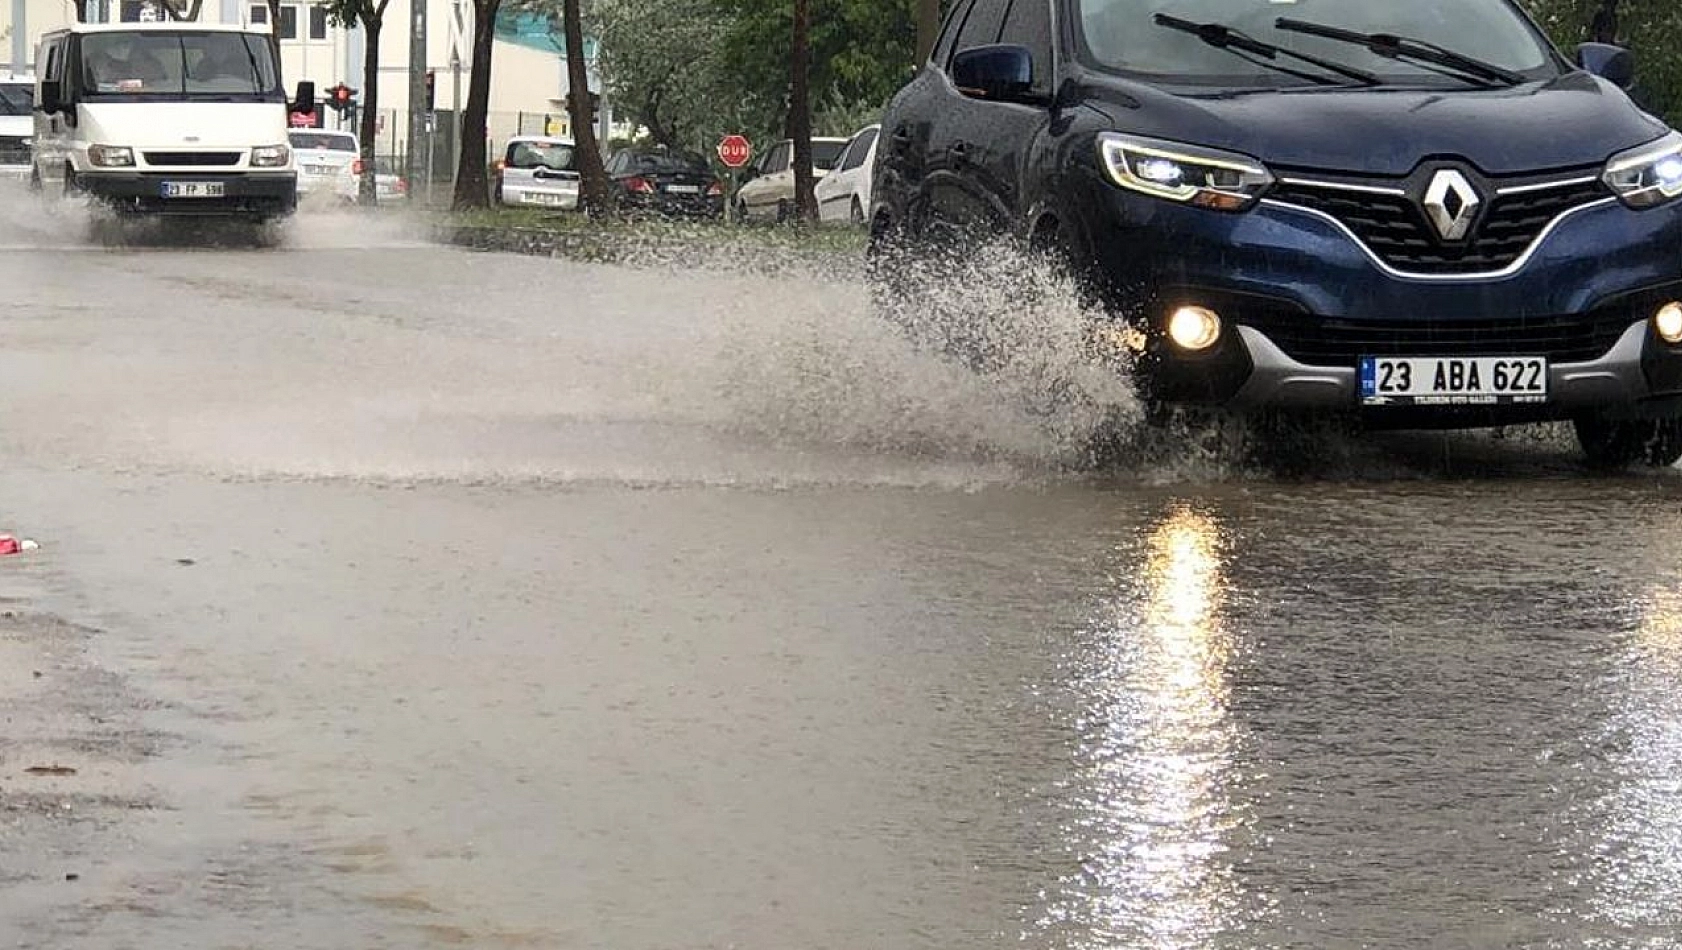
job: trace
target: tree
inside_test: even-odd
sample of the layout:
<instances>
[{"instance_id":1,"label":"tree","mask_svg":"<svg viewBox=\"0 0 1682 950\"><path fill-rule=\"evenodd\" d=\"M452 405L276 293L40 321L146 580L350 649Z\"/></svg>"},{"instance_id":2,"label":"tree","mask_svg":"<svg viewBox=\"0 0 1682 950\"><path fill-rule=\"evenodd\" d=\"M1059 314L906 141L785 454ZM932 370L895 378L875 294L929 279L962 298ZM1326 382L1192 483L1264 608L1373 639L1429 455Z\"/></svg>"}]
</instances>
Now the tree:
<instances>
[{"instance_id":1,"label":"tree","mask_svg":"<svg viewBox=\"0 0 1682 950\"><path fill-rule=\"evenodd\" d=\"M364 43L364 71L361 91L362 99L359 111L359 136L362 171L358 185L358 202L364 205L377 204L376 169L376 147L379 95L379 71L380 37L389 0L329 0L327 11L328 19L337 25L348 28L358 25L362 26Z\"/></svg>"},{"instance_id":2,"label":"tree","mask_svg":"<svg viewBox=\"0 0 1682 950\"><path fill-rule=\"evenodd\" d=\"M1673 123L1682 117L1682 19L1673 0L1525 0L1524 4L1568 56L1579 42L1594 40L1630 47L1638 63L1634 98L1656 114L1669 117Z\"/></svg>"},{"instance_id":3,"label":"tree","mask_svg":"<svg viewBox=\"0 0 1682 950\"><path fill-rule=\"evenodd\" d=\"M920 68L929 58L934 48L940 27L941 5L940 0L914 0L917 11L917 45L914 66Z\"/></svg>"},{"instance_id":4,"label":"tree","mask_svg":"<svg viewBox=\"0 0 1682 950\"><path fill-rule=\"evenodd\" d=\"M734 113L740 98L740 88L727 79L720 50L729 25L716 0L595 0L587 18L600 46L598 62L605 89L617 107L646 130L652 140L669 148L690 148L725 131L739 131Z\"/></svg>"},{"instance_id":5,"label":"tree","mask_svg":"<svg viewBox=\"0 0 1682 950\"><path fill-rule=\"evenodd\" d=\"M467 96L461 118L459 159L452 205L455 210L489 207L489 184L487 178L487 120L496 19L503 0L474 0L474 32L470 66L471 72Z\"/></svg>"},{"instance_id":6,"label":"tree","mask_svg":"<svg viewBox=\"0 0 1682 950\"><path fill-rule=\"evenodd\" d=\"M582 19L579 0L563 0L563 15L569 86L568 107L574 147L580 178L580 199L587 212L596 214L607 213L612 210L608 182L594 128L584 51Z\"/></svg>"},{"instance_id":7,"label":"tree","mask_svg":"<svg viewBox=\"0 0 1682 950\"><path fill-rule=\"evenodd\" d=\"M203 0L159 0L154 5L167 20L175 21L196 22L202 10Z\"/></svg>"},{"instance_id":8,"label":"tree","mask_svg":"<svg viewBox=\"0 0 1682 950\"><path fill-rule=\"evenodd\" d=\"M790 99L786 136L793 140L793 156L795 179L795 216L797 220L815 220L817 216L812 159L810 91L811 21L811 0L793 0L793 16L790 61Z\"/></svg>"}]
</instances>

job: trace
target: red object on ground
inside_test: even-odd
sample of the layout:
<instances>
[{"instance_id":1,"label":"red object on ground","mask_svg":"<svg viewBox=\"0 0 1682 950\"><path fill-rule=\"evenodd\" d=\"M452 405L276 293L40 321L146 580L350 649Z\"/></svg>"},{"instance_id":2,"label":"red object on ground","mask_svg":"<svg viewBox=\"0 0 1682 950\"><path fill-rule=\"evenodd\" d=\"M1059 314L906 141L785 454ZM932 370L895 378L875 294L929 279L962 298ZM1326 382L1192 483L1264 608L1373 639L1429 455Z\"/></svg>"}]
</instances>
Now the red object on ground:
<instances>
[{"instance_id":1,"label":"red object on ground","mask_svg":"<svg viewBox=\"0 0 1682 950\"><path fill-rule=\"evenodd\" d=\"M22 551L22 545L17 538L7 535L0 535L0 556L8 556L17 554Z\"/></svg>"},{"instance_id":2,"label":"red object on ground","mask_svg":"<svg viewBox=\"0 0 1682 950\"><path fill-rule=\"evenodd\" d=\"M746 137L738 134L727 135L718 143L717 150L720 160L727 166L731 168L739 168L747 164L752 155L752 145Z\"/></svg>"}]
</instances>

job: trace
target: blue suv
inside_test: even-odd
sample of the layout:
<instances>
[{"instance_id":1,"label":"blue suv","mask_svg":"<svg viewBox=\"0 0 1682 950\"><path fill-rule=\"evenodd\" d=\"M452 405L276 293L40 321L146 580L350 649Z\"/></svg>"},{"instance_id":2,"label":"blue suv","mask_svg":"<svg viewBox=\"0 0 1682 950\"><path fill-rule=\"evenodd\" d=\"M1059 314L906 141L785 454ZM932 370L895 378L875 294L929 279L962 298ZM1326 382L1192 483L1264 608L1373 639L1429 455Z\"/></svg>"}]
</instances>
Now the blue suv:
<instances>
[{"instance_id":1,"label":"blue suv","mask_svg":"<svg viewBox=\"0 0 1682 950\"><path fill-rule=\"evenodd\" d=\"M1127 353L1152 404L1350 413L1372 428L1462 428L1570 420L1591 463L1671 465L1682 455L1682 136L1631 101L1632 59L1625 49L1586 43L1568 60L1512 0L958 0L929 61L887 107L874 175L870 246L877 265L979 237L1009 235L1057 255L1104 304L1101 338Z\"/></svg>"}]
</instances>

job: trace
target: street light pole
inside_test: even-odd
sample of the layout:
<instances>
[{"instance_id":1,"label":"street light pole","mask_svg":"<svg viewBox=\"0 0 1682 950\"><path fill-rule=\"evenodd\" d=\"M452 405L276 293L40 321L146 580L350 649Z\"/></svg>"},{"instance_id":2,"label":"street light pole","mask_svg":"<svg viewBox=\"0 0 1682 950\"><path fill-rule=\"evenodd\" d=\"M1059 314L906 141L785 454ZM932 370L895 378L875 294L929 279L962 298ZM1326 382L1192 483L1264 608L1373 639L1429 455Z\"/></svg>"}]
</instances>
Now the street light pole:
<instances>
[{"instance_id":1,"label":"street light pole","mask_svg":"<svg viewBox=\"0 0 1682 950\"><path fill-rule=\"evenodd\" d=\"M408 176L410 182L424 182L423 188L410 188L409 195L412 202L418 190L425 193L425 203L430 204L431 182L427 177L430 155L422 155L429 142L426 127L428 123L425 99L425 80L427 68L427 10L430 0L411 0L410 31L408 118Z\"/></svg>"},{"instance_id":2,"label":"street light pole","mask_svg":"<svg viewBox=\"0 0 1682 950\"><path fill-rule=\"evenodd\" d=\"M12 71L16 74L27 72L28 62L26 13L27 7L26 0L12 0Z\"/></svg>"}]
</instances>

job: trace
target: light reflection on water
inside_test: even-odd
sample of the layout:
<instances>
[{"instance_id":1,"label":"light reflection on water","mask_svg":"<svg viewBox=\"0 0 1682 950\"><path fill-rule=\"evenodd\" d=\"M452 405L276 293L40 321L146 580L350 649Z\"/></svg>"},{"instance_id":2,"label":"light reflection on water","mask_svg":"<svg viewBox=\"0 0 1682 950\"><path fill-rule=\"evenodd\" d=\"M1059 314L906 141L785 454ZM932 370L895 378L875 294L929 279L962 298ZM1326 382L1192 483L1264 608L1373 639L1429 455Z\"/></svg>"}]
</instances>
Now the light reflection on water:
<instances>
[{"instance_id":1,"label":"light reflection on water","mask_svg":"<svg viewBox=\"0 0 1682 950\"><path fill-rule=\"evenodd\" d=\"M1660 587L1645 597L1642 620L1610 687L1623 699L1609 724L1610 770L1622 777L1602 804L1604 817L1598 843L1594 845L1592 917L1644 942L1637 945L1675 947L1682 918L1682 591Z\"/></svg>"},{"instance_id":2,"label":"light reflection on water","mask_svg":"<svg viewBox=\"0 0 1682 950\"><path fill-rule=\"evenodd\" d=\"M1164 949L1201 947L1242 918L1244 897L1229 855L1230 836L1241 820L1234 805L1235 762L1241 737L1229 716L1228 668L1234 641L1223 620L1225 529L1214 513L1176 504L1152 528L1134 581L1120 580L1078 678L1083 699L1078 772L1073 782L1076 816L1067 830L1082 870L1060 882L1061 894L1040 927L1075 934L1078 947L1145 946Z\"/></svg>"}]
</instances>

